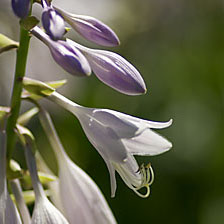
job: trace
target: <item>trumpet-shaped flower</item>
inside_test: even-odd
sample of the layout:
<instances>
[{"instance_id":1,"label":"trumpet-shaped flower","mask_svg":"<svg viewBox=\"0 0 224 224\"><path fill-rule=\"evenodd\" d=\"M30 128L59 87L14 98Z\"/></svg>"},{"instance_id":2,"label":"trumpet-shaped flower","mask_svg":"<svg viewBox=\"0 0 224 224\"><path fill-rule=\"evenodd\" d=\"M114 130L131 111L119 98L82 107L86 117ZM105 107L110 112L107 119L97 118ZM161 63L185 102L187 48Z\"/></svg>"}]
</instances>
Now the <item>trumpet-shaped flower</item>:
<instances>
[{"instance_id":1,"label":"trumpet-shaped flower","mask_svg":"<svg viewBox=\"0 0 224 224\"><path fill-rule=\"evenodd\" d=\"M27 17L30 9L30 0L12 0L11 3L13 11L17 17L18 16L19 18L23 18Z\"/></svg>"},{"instance_id":2,"label":"trumpet-shaped flower","mask_svg":"<svg viewBox=\"0 0 224 224\"><path fill-rule=\"evenodd\" d=\"M59 164L59 168L58 195L60 195L60 198L54 201L60 202L59 207L62 207L64 212L65 216L71 224L97 224L101 223L106 224L115 224L116 221L105 199L100 190L94 182L86 173L70 160L70 159L66 154L54 128L53 124L49 115L46 111L42 110L41 109L40 116L41 123L48 137L57 158Z\"/></svg>"},{"instance_id":3,"label":"trumpet-shaped flower","mask_svg":"<svg viewBox=\"0 0 224 224\"><path fill-rule=\"evenodd\" d=\"M104 46L110 46L108 47L116 46L120 44L120 42L117 36L112 29L97 19L89 16L79 15L69 13L61 9L54 7L63 17L68 24L82 36L86 39L97 44Z\"/></svg>"},{"instance_id":4,"label":"trumpet-shaped flower","mask_svg":"<svg viewBox=\"0 0 224 224\"><path fill-rule=\"evenodd\" d=\"M64 41L60 40L59 41L55 41L51 40L51 38L39 28L38 27L34 27L31 31L35 36L46 44L49 48L53 58L61 67L69 73L73 75L80 76L87 76L91 74L91 69L87 60L84 56L78 49Z\"/></svg>"},{"instance_id":5,"label":"trumpet-shaped flower","mask_svg":"<svg viewBox=\"0 0 224 224\"><path fill-rule=\"evenodd\" d=\"M62 38L65 32L65 27L64 20L61 15L50 6L47 4L45 0L42 0L42 5L44 9L44 10L42 14L42 23L45 30L48 35L54 40L58 40Z\"/></svg>"},{"instance_id":6,"label":"trumpet-shaped flower","mask_svg":"<svg viewBox=\"0 0 224 224\"><path fill-rule=\"evenodd\" d=\"M48 98L60 105L72 113L78 118L87 137L92 144L103 158L105 161L109 170L111 182L111 192L114 197L116 189L115 171L117 171L129 188L133 190L141 196L148 196L149 192L149 186L153 180L153 173L151 165L143 166L139 167L133 155L149 155L151 156L160 154L169 150L173 145L163 137L153 131L152 129L160 129L168 127L172 124L172 119L168 122L156 122L145 120L121 113L114 110L89 108L83 107L69 100L56 92L55 92ZM143 187L147 187L147 191L145 195L141 195L138 191Z\"/></svg>"},{"instance_id":7,"label":"trumpet-shaped flower","mask_svg":"<svg viewBox=\"0 0 224 224\"><path fill-rule=\"evenodd\" d=\"M5 224L22 224L21 219L18 212L16 207L11 199L7 189L6 174L6 149L5 140L6 138L5 133L0 130L0 177L0 223Z\"/></svg>"},{"instance_id":8,"label":"trumpet-shaped flower","mask_svg":"<svg viewBox=\"0 0 224 224\"><path fill-rule=\"evenodd\" d=\"M67 39L68 43L78 48L86 57L92 69L95 74L102 82L120 92L125 94L132 95L138 95L146 93L146 87L143 79L137 69L121 56L113 52L102 50L97 50L88 48L78 44L71 40Z\"/></svg>"},{"instance_id":9,"label":"trumpet-shaped flower","mask_svg":"<svg viewBox=\"0 0 224 224\"><path fill-rule=\"evenodd\" d=\"M28 144L25 150L26 159L31 178L36 200L35 201L35 205L33 213L32 218L31 224L68 224L68 222L66 219L57 208L53 206L53 205L47 198L44 192L44 190L39 180L37 173L36 165L34 157L30 148Z\"/></svg>"}]
</instances>

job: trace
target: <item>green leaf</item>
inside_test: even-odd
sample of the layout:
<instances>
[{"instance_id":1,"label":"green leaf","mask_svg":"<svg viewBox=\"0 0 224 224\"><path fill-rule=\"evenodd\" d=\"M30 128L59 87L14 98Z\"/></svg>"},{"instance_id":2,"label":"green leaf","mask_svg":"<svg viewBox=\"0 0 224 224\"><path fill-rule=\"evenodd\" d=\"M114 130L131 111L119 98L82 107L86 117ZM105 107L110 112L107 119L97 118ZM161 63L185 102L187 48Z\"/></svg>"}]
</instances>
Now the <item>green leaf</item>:
<instances>
[{"instance_id":1,"label":"green leaf","mask_svg":"<svg viewBox=\"0 0 224 224\"><path fill-rule=\"evenodd\" d=\"M32 29L34 27L39 23L39 21L36 17L32 16L28 16L30 17L26 17L25 19L21 19L20 21L20 25L26 30L28 31Z\"/></svg>"},{"instance_id":2,"label":"green leaf","mask_svg":"<svg viewBox=\"0 0 224 224\"><path fill-rule=\"evenodd\" d=\"M0 34L0 53L4 52L5 51L11 50L12 49L17 48L19 47L19 43L13 40L2 34Z\"/></svg>"}]
</instances>

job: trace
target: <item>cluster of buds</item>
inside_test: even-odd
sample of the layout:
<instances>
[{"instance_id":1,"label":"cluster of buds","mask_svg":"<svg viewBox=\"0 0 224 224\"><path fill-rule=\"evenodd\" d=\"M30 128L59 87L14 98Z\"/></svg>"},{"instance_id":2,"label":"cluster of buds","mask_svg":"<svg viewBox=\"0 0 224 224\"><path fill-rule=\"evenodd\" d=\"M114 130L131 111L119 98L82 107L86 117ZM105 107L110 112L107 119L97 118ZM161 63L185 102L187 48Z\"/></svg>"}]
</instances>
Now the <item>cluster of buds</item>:
<instances>
[{"instance_id":1,"label":"cluster of buds","mask_svg":"<svg viewBox=\"0 0 224 224\"><path fill-rule=\"evenodd\" d=\"M167 128L172 124L172 120L165 122L158 122L146 120L108 109L89 108L80 105L59 94L55 89L66 83L62 81L52 82L47 83L32 79L24 78L21 99L30 101L36 104L34 108L20 116L16 123L15 130L24 149L28 171L23 171L16 162L13 167L5 164L13 162L6 159L6 143L5 120L12 111L8 108L0 107L0 223L9 224L91 224L116 224L116 220L102 193L94 181L70 159L63 147L49 114L41 105L39 101L44 97L62 107L73 114L79 121L89 141L101 156L105 162L109 172L111 187L111 196L115 197L117 187L115 173L119 174L127 186L140 197L147 198L150 193L150 187L154 180L154 174L151 164L139 166L134 155L151 156L158 155L167 151L172 147L172 143L152 130ZM114 31L102 22L90 16L71 14L55 6L48 0L39 1L43 9L41 19L43 28L35 24L28 29L31 35L39 39L48 47L55 62L67 72L75 76L90 76L92 72L105 84L124 94L131 95L138 95L146 93L146 86L142 77L136 68L120 55L110 51L89 48L65 37L66 31L65 23L69 24L76 32L87 40L99 45L109 47L117 46L121 43ZM57 160L59 171L57 177L53 174L39 154L34 136L30 130L25 127L29 120L36 114L40 115L39 120L48 138ZM18 16L24 25L31 12L32 0L12 0L12 8L16 16ZM22 183L32 182L34 208L31 216L24 199L24 187ZM12 201L7 187L10 183L14 197ZM11 47L14 42L7 40Z\"/></svg>"},{"instance_id":2,"label":"cluster of buds","mask_svg":"<svg viewBox=\"0 0 224 224\"><path fill-rule=\"evenodd\" d=\"M89 41L102 46L112 47L121 44L115 32L102 22L92 17L88 16L72 14L56 7L44 0L42 0L43 11L42 16L42 24L45 32L36 25L30 32L47 45L56 63L69 73L76 76L90 76L92 71L93 71L97 78L107 85L122 93L130 95L138 95L146 93L146 87L143 79L137 69L121 56L111 51L91 49L81 45L69 39L64 37L65 31L65 22L66 22L83 37Z\"/></svg>"}]
</instances>

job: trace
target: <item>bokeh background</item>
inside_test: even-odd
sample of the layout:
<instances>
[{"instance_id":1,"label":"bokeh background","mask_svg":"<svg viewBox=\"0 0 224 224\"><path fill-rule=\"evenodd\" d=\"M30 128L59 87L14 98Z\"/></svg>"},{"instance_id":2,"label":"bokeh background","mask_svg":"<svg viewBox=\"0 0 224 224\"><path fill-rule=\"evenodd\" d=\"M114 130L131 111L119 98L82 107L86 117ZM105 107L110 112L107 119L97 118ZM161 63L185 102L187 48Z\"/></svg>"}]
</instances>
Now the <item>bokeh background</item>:
<instances>
[{"instance_id":1,"label":"bokeh background","mask_svg":"<svg viewBox=\"0 0 224 224\"><path fill-rule=\"evenodd\" d=\"M72 77L61 69L52 59L47 48L38 39L32 38L27 70L27 76L42 80L68 79L68 84L59 91L76 102L89 107L109 108L150 120L161 121L166 121L173 117L174 122L172 126L165 130L160 130L159 133L167 137L173 144L173 148L165 154L153 157L137 157L139 163L151 161L155 172L155 181L151 189L151 196L146 199L139 198L129 189L125 185L117 174L117 181L118 187L115 199L110 198L109 176L105 163L88 141L75 117L57 106L43 102L51 113L57 129L66 150L72 159L92 177L101 189L113 211L118 223L141 223L158 224L162 223L183 224L224 224L224 138L223 134L224 116L224 0L88 0L77 1L67 0L62 1L54 0L55 5L74 13L85 14L97 17L112 27L120 38L122 45L111 50L122 55L138 68L144 78L148 88L146 95L136 97L123 95L102 84L94 75L88 78L82 78ZM9 105L15 61L15 50L0 55L0 105ZM18 41L18 20L12 13L9 0L1 0L0 7L0 32ZM41 153L52 169L57 169L49 144L36 117L28 124L35 135ZM82 40L75 32L71 32L67 35L81 43L94 48L99 47ZM24 166L24 160L22 150L18 145L15 155ZM40 6L35 6L34 14L39 17L41 10ZM29 103L23 103L22 112L31 107Z\"/></svg>"}]
</instances>

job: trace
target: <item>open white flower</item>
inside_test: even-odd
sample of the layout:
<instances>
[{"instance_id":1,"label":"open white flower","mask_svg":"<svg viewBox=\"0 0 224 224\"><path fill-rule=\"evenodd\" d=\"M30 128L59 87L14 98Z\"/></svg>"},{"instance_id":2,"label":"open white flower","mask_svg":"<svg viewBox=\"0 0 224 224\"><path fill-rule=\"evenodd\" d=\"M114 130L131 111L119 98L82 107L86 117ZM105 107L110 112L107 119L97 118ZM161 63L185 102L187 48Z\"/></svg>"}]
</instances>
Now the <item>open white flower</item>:
<instances>
[{"instance_id":1,"label":"open white flower","mask_svg":"<svg viewBox=\"0 0 224 224\"><path fill-rule=\"evenodd\" d=\"M143 166L139 167L133 155L149 155L151 156L160 154L169 150L173 145L163 137L156 133L150 129L160 129L168 127L172 124L172 120L165 122L157 122L149 121L138 118L115 111L106 109L99 109L83 107L73 102L56 92L54 92L49 98L75 115L79 120L86 135L90 141L104 159L110 172L111 186L111 195L115 196L116 187L115 170L119 173L122 178L129 188L133 189L138 195L145 197L149 195L149 186L153 180L153 173L151 165ZM147 187L147 191L145 195L143 195L137 191L143 187Z\"/></svg>"},{"instance_id":2,"label":"open white flower","mask_svg":"<svg viewBox=\"0 0 224 224\"><path fill-rule=\"evenodd\" d=\"M57 183L56 190L56 194L58 190L58 194L55 201L53 197L53 199L58 207L62 208L64 213L70 224L116 224L116 221L103 195L100 190L92 179L81 169L77 165L72 162L65 152L61 143L54 128L53 124L49 115L46 111L42 110L41 109L40 116L41 123L48 137L57 158L59 166L59 179Z\"/></svg>"}]
</instances>

